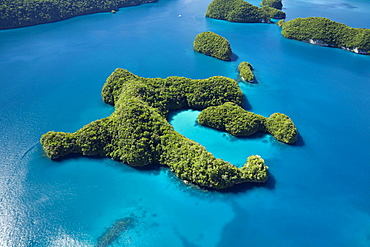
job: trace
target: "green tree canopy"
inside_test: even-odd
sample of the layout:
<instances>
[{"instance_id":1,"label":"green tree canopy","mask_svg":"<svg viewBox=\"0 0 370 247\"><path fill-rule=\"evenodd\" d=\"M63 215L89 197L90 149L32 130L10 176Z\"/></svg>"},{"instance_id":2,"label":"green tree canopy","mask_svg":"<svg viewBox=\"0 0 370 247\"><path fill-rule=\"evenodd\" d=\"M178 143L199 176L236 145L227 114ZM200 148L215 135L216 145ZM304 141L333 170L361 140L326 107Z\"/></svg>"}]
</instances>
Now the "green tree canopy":
<instances>
[{"instance_id":1,"label":"green tree canopy","mask_svg":"<svg viewBox=\"0 0 370 247\"><path fill-rule=\"evenodd\" d=\"M107 80L102 90L103 100L107 103L115 106L115 112L106 118L92 122L74 133L67 133L50 131L41 137L41 143L46 154L52 159L60 158L72 153L78 153L84 155L95 155L112 158L132 166L146 166L152 164L158 164L169 167L174 174L181 179L206 188L222 189L230 187L236 184L248 182L265 182L268 176L267 168L261 158L257 163L249 159L243 167L239 168L221 159L217 159L202 146L176 132L168 122L166 116L170 110L183 109L204 109L210 106L215 106L230 102L237 105L243 105L243 95L236 81L225 77L217 76L206 79L196 80L174 76L166 78L143 78L135 75L124 69L116 69Z\"/></svg>"},{"instance_id":2,"label":"green tree canopy","mask_svg":"<svg viewBox=\"0 0 370 247\"><path fill-rule=\"evenodd\" d=\"M118 8L142 4L151 2L155 2L158 0L2 0L0 3L0 29L6 29L29 26L39 24L58 21L70 18L76 16L102 12L118 11Z\"/></svg>"},{"instance_id":3,"label":"green tree canopy","mask_svg":"<svg viewBox=\"0 0 370 247\"><path fill-rule=\"evenodd\" d=\"M281 0L262 0L261 5L262 6L272 7L278 9L282 9L283 5Z\"/></svg>"},{"instance_id":4,"label":"green tree canopy","mask_svg":"<svg viewBox=\"0 0 370 247\"><path fill-rule=\"evenodd\" d=\"M271 7L266 6L259 8L243 0L213 0L209 5L207 9L206 16L212 18L230 21L232 22L255 23L270 22L270 18L280 19L285 18L285 13L281 11Z\"/></svg>"},{"instance_id":5,"label":"green tree canopy","mask_svg":"<svg viewBox=\"0 0 370 247\"><path fill-rule=\"evenodd\" d=\"M345 49L364 54L370 54L370 29L354 28L349 27L344 24L332 21L330 19L321 17L309 17L307 18L297 18L287 22L279 21L278 25L282 27L282 35L286 38L307 42L318 45L327 46Z\"/></svg>"},{"instance_id":6,"label":"green tree canopy","mask_svg":"<svg viewBox=\"0 0 370 247\"><path fill-rule=\"evenodd\" d=\"M223 37L219 35L209 31L205 32L203 32L197 35L193 43L193 46L194 50L204 54L210 56L223 60L227 61L231 60L232 52L229 41Z\"/></svg>"}]
</instances>

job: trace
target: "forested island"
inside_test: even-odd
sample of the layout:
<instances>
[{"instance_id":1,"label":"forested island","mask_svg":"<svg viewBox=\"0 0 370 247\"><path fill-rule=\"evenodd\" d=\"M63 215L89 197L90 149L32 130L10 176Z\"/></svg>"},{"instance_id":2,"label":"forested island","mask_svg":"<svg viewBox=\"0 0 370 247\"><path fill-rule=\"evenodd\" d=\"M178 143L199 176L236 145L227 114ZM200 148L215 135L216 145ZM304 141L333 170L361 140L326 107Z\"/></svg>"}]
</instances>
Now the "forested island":
<instances>
[{"instance_id":1,"label":"forested island","mask_svg":"<svg viewBox=\"0 0 370 247\"><path fill-rule=\"evenodd\" d=\"M254 81L254 75L252 69L253 71L253 68L251 64L247 62L241 62L238 66L239 75L241 80L245 82L253 83Z\"/></svg>"},{"instance_id":2,"label":"forested island","mask_svg":"<svg viewBox=\"0 0 370 247\"><path fill-rule=\"evenodd\" d=\"M77 16L101 12L114 12L118 10L118 8L137 5L147 3L157 2L157 0L61 0L2 0L0 3L0 29L6 29L22 27L45 23L48 23L62 20Z\"/></svg>"},{"instance_id":3,"label":"forested island","mask_svg":"<svg viewBox=\"0 0 370 247\"><path fill-rule=\"evenodd\" d=\"M235 136L240 137L250 136L260 131L269 133L275 137L278 140L285 143L292 144L297 141L298 132L294 124L290 118L284 114L280 113L274 113L268 118L262 116L245 110L237 104L231 102L227 102L222 105L209 107L203 110L198 117L197 121L202 125L210 127L218 130L225 131Z\"/></svg>"},{"instance_id":4,"label":"forested island","mask_svg":"<svg viewBox=\"0 0 370 247\"><path fill-rule=\"evenodd\" d=\"M168 166L175 175L181 179L206 188L222 189L231 187L236 184L248 182L265 182L268 177L267 167L261 157L254 155L249 157L243 167L239 168L229 163L215 157L202 146L176 132L166 119L167 114L172 110L187 109L203 110L208 107L221 105L229 101L240 106L243 102L243 94L236 81L229 78L218 76L197 80L174 76L166 78L143 78L135 75L124 69L116 69L108 78L102 89L102 97L105 102L115 106L115 111L109 117L92 122L74 133L57 132L51 131L43 135L40 140L46 155L52 159L56 159L75 153L84 155L108 157L132 166L146 166L154 164Z\"/></svg>"},{"instance_id":5,"label":"forested island","mask_svg":"<svg viewBox=\"0 0 370 247\"><path fill-rule=\"evenodd\" d=\"M204 32L197 35L193 43L193 46L194 50L204 54L210 56L217 58L221 60L229 61L231 60L232 52L229 41L223 37L219 35L209 31L205 32Z\"/></svg>"},{"instance_id":6,"label":"forested island","mask_svg":"<svg viewBox=\"0 0 370 247\"><path fill-rule=\"evenodd\" d=\"M281 1L282 0L262 0L261 5L262 6L272 7L278 9L282 9L283 5Z\"/></svg>"},{"instance_id":7,"label":"forested island","mask_svg":"<svg viewBox=\"0 0 370 247\"><path fill-rule=\"evenodd\" d=\"M282 27L282 35L287 38L310 43L316 45L340 48L348 50L357 53L370 55L370 29L358 28L352 28L344 24L332 21L330 19L321 17L310 17L306 18L297 18L286 22L282 20L278 22L278 25Z\"/></svg>"},{"instance_id":8,"label":"forested island","mask_svg":"<svg viewBox=\"0 0 370 247\"><path fill-rule=\"evenodd\" d=\"M266 6L260 7L255 6L243 0L213 0L209 5L206 12L206 17L208 17L222 20L226 20L231 22L254 23L269 23L272 18L277 19L283 19L287 16L285 13L275 8Z\"/></svg>"}]
</instances>

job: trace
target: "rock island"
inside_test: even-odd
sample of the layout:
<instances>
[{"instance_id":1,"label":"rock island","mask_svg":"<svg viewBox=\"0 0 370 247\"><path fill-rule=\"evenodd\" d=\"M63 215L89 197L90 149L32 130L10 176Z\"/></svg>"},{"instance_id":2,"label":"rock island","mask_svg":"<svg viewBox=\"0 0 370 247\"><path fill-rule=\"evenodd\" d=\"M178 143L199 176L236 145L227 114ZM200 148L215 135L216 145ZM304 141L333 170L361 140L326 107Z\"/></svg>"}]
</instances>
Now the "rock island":
<instances>
[{"instance_id":1,"label":"rock island","mask_svg":"<svg viewBox=\"0 0 370 247\"><path fill-rule=\"evenodd\" d=\"M260 7L255 6L243 0L213 0L209 5L206 12L206 17L214 18L215 19L226 20L231 22L254 23L269 23L271 20L271 18L278 19L283 19L287 16L285 13L275 8L266 6Z\"/></svg>"},{"instance_id":2,"label":"rock island","mask_svg":"<svg viewBox=\"0 0 370 247\"><path fill-rule=\"evenodd\" d=\"M237 105L242 105L243 95L236 81L229 78L218 76L197 80L174 76L166 78L141 78L124 69L116 69L109 77L103 87L102 92L103 100L107 103L115 106L115 110L109 117L92 122L74 133L68 133L51 131L41 136L41 143L45 152L52 160L75 153L84 155L108 157L132 166L145 166L156 164L169 167L174 174L181 179L205 188L222 189L229 188L236 184L248 182L265 182L268 177L267 167L261 157L255 155L249 156L243 167L239 168L225 161L216 158L201 145L183 136L174 130L166 118L170 110L191 109L202 110L210 106L216 106L231 102Z\"/></svg>"},{"instance_id":3,"label":"rock island","mask_svg":"<svg viewBox=\"0 0 370 247\"><path fill-rule=\"evenodd\" d=\"M204 32L197 35L193 43L193 46L194 50L204 54L210 56L217 58L221 60L229 61L231 60L232 52L229 41L223 37L215 33L208 31Z\"/></svg>"},{"instance_id":4,"label":"rock island","mask_svg":"<svg viewBox=\"0 0 370 247\"><path fill-rule=\"evenodd\" d=\"M370 29L358 28L352 28L344 24L332 21L330 19L321 17L309 17L305 18L298 18L285 22L282 20L278 22L278 25L282 27L282 35L286 38L297 40L317 45L340 48L351 51L356 53L370 55Z\"/></svg>"},{"instance_id":5,"label":"rock island","mask_svg":"<svg viewBox=\"0 0 370 247\"><path fill-rule=\"evenodd\" d=\"M30 26L40 24L54 22L67 19L72 17L101 12L110 12L114 13L119 9L117 8L132 6L148 3L157 2L157 0L77 0L3 0L0 3L0 29L7 29Z\"/></svg>"}]
</instances>

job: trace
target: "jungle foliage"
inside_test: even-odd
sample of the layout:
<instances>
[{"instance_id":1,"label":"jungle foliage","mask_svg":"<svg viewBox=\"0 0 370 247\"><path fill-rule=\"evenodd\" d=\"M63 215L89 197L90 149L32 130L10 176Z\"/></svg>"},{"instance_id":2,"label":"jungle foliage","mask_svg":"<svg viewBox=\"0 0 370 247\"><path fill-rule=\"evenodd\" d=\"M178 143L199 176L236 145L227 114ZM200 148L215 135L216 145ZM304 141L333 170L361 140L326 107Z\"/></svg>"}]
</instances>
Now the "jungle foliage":
<instances>
[{"instance_id":1,"label":"jungle foliage","mask_svg":"<svg viewBox=\"0 0 370 247\"><path fill-rule=\"evenodd\" d=\"M243 81L248 82L254 82L254 76L253 71L252 73L253 68L251 64L247 62L242 62L238 65L239 75Z\"/></svg>"},{"instance_id":2,"label":"jungle foliage","mask_svg":"<svg viewBox=\"0 0 370 247\"><path fill-rule=\"evenodd\" d=\"M268 118L267 118L265 123L266 131L270 133L272 135L278 140L285 143L292 144L296 142L298 137L298 132L294 124L290 118L284 114L280 113L274 113Z\"/></svg>"},{"instance_id":3,"label":"jungle foliage","mask_svg":"<svg viewBox=\"0 0 370 247\"><path fill-rule=\"evenodd\" d=\"M53 22L70 18L76 16L102 12L118 11L118 8L137 5L151 2L155 2L158 0L61 0L2 0L0 3L0 29L6 29L29 26L39 24Z\"/></svg>"},{"instance_id":4,"label":"jungle foliage","mask_svg":"<svg viewBox=\"0 0 370 247\"><path fill-rule=\"evenodd\" d=\"M260 8L249 3L243 0L213 0L209 5L206 12L206 16L212 18L230 21L233 22L253 23L270 22L270 18L278 19L282 19L286 17L285 13L281 11L271 7L265 6Z\"/></svg>"},{"instance_id":5,"label":"jungle foliage","mask_svg":"<svg viewBox=\"0 0 370 247\"><path fill-rule=\"evenodd\" d=\"M307 42L319 45L347 49L357 53L370 54L370 29L354 28L349 27L344 24L332 21L330 19L321 17L310 17L306 18L297 18L287 22L279 21L278 25L282 27L282 35L286 38Z\"/></svg>"},{"instance_id":6,"label":"jungle foliage","mask_svg":"<svg viewBox=\"0 0 370 247\"><path fill-rule=\"evenodd\" d=\"M85 155L95 155L112 158L132 166L143 166L154 164L168 166L179 178L203 187L218 189L224 189L243 182L265 182L268 176L267 169L262 158L258 157L250 158L242 168L238 168L230 163L217 159L202 146L176 132L166 119L166 115L170 110L183 109L204 109L210 106L222 105L227 102L232 102L236 105L242 105L243 95L236 81L225 77L217 76L201 80L195 80L182 77L154 78L145 78L139 77L123 69L116 69L107 80L102 91L103 100L107 103L115 106L115 110L110 117L92 122L74 133L48 132L41 137L41 143L46 154L52 159L56 159L72 153L79 153Z\"/></svg>"},{"instance_id":7,"label":"jungle foliage","mask_svg":"<svg viewBox=\"0 0 370 247\"><path fill-rule=\"evenodd\" d=\"M193 43L193 46L194 50L204 54L210 56L223 60L227 61L231 60L232 52L229 41L223 37L219 35L209 31L205 32L204 32L197 35Z\"/></svg>"},{"instance_id":8,"label":"jungle foliage","mask_svg":"<svg viewBox=\"0 0 370 247\"><path fill-rule=\"evenodd\" d=\"M210 127L218 130L225 131L236 137L249 136L259 131L267 132L274 136L278 140L285 143L292 144L297 140L298 132L292 120L287 116L281 113L274 113L268 119L262 116L245 110L238 105L227 101L225 104L217 106L212 106L205 109L200 113L197 120L202 125Z\"/></svg>"},{"instance_id":9,"label":"jungle foliage","mask_svg":"<svg viewBox=\"0 0 370 247\"><path fill-rule=\"evenodd\" d=\"M278 9L282 9L283 5L281 1L282 0L262 0L261 5L262 6L272 7Z\"/></svg>"}]
</instances>

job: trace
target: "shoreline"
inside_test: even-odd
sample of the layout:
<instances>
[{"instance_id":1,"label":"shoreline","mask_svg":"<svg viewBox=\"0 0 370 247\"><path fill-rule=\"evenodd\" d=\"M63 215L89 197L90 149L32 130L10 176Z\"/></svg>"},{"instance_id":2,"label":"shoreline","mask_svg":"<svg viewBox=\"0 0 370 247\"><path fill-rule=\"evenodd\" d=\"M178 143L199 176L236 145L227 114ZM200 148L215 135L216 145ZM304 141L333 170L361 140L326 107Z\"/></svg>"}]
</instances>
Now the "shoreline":
<instances>
[{"instance_id":1,"label":"shoreline","mask_svg":"<svg viewBox=\"0 0 370 247\"><path fill-rule=\"evenodd\" d=\"M116 6L112 6L108 8L106 7L99 8L99 6L95 7L95 9L84 10L80 13L67 15L66 16L62 16L64 13L59 9L55 10L56 9L49 9L55 11L57 15L51 16L47 19L34 19L30 22L28 16L36 12L43 15L50 15L50 11L48 12L42 12L37 10L27 12L25 11L20 15L16 16L12 16L15 18L4 19L6 20L0 18L0 30L9 30L21 28L34 26L42 24L53 23L69 19L75 17L94 14L101 13L106 13L110 12L114 15L121 8L129 7L138 6L142 4L155 3L159 0L135 0L130 3L126 4L121 4ZM6 9L0 9L0 11L4 11L7 15ZM56 6L51 6L57 8L62 6L55 5ZM27 20L22 22L22 18L26 18ZM14 24L18 22L18 25ZM72 6L71 9L66 10L72 10Z\"/></svg>"}]
</instances>

